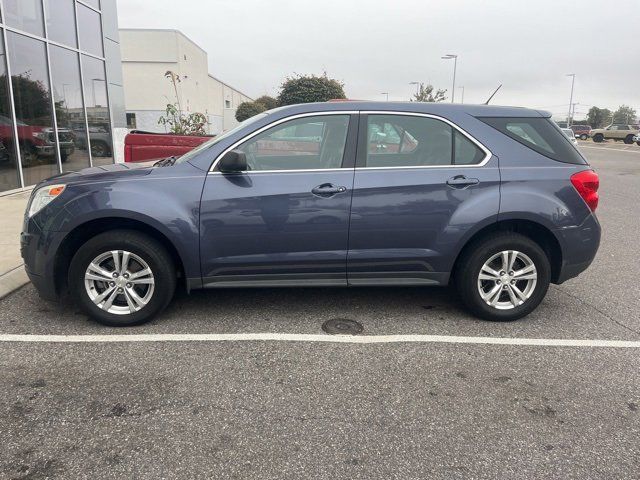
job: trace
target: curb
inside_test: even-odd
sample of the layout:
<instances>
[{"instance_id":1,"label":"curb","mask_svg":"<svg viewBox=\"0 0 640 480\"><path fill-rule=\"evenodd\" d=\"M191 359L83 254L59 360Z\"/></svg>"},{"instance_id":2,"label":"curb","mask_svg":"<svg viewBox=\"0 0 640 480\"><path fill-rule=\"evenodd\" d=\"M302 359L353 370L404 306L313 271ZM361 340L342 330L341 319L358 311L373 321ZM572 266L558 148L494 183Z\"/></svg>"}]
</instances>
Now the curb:
<instances>
[{"instance_id":1,"label":"curb","mask_svg":"<svg viewBox=\"0 0 640 480\"><path fill-rule=\"evenodd\" d=\"M22 264L5 273L0 276L0 299L2 299L25 285L29 283L29 279L24 268L24 264Z\"/></svg>"}]
</instances>

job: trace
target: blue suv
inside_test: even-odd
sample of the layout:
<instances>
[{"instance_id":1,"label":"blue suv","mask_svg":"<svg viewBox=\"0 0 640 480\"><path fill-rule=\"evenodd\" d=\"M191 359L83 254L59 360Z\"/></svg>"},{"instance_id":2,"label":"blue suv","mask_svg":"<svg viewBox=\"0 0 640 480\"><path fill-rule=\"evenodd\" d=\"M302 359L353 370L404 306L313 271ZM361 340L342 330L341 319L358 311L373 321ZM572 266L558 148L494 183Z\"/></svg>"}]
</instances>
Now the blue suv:
<instances>
[{"instance_id":1,"label":"blue suv","mask_svg":"<svg viewBox=\"0 0 640 480\"><path fill-rule=\"evenodd\" d=\"M598 201L598 176L546 112L510 107L404 103L342 102L290 106L261 113L182 157L165 159L153 165L113 165L66 173L40 183L33 191L25 216L21 247L27 273L42 297L53 300L68 291L88 316L104 324L119 326L141 324L161 312L171 300L178 285L188 291L199 288L325 286L455 286L464 305L477 317L508 322L529 314L543 299L550 283L561 283L588 268L600 244L600 226L594 214Z\"/></svg>"}]
</instances>

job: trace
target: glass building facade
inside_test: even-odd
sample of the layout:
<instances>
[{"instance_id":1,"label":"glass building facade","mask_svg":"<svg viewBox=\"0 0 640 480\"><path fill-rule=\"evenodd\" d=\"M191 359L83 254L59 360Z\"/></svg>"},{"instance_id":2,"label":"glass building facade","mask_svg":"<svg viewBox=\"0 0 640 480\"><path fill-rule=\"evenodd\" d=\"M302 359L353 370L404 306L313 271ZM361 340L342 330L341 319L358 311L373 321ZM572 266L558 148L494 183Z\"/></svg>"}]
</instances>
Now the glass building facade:
<instances>
[{"instance_id":1,"label":"glass building facade","mask_svg":"<svg viewBox=\"0 0 640 480\"><path fill-rule=\"evenodd\" d=\"M0 0L0 192L27 187L55 174L114 162L114 127L127 126L124 112L115 0Z\"/></svg>"}]
</instances>

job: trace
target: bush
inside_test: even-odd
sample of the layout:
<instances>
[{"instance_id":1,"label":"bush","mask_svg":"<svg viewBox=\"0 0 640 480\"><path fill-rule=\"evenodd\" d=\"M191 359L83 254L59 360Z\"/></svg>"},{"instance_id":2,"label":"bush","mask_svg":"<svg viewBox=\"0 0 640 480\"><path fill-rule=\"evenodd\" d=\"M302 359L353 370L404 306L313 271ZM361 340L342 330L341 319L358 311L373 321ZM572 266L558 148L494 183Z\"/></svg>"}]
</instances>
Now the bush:
<instances>
[{"instance_id":1,"label":"bush","mask_svg":"<svg viewBox=\"0 0 640 480\"><path fill-rule=\"evenodd\" d=\"M346 97L342 83L334 79L330 79L326 75L322 76L304 76L300 75L295 77L290 77L282 84L280 94L278 98L278 104L282 106L287 105L303 103L320 102L325 102L332 99L345 99Z\"/></svg>"},{"instance_id":2,"label":"bush","mask_svg":"<svg viewBox=\"0 0 640 480\"><path fill-rule=\"evenodd\" d=\"M268 110L275 108L279 105L276 99L270 96L266 95L256 98L255 102L264 105L265 109Z\"/></svg>"},{"instance_id":3,"label":"bush","mask_svg":"<svg viewBox=\"0 0 640 480\"><path fill-rule=\"evenodd\" d=\"M266 110L266 107L262 103L252 102L242 102L238 107L235 114L235 117L237 121L241 122L258 114Z\"/></svg>"}]
</instances>

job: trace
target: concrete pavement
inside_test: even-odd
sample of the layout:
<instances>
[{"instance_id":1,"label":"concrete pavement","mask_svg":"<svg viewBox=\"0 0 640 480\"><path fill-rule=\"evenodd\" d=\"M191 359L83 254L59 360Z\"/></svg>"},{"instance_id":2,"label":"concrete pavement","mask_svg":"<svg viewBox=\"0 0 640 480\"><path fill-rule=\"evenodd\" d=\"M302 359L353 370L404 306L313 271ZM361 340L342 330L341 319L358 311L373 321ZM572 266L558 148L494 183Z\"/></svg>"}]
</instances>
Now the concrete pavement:
<instances>
[{"instance_id":1,"label":"concrete pavement","mask_svg":"<svg viewBox=\"0 0 640 480\"><path fill-rule=\"evenodd\" d=\"M0 299L29 282L23 267L23 263L20 254L20 234L22 226L24 212L31 192L31 190L3 196L0 196L0 218L2 218L2 222L0 222Z\"/></svg>"}]
</instances>

